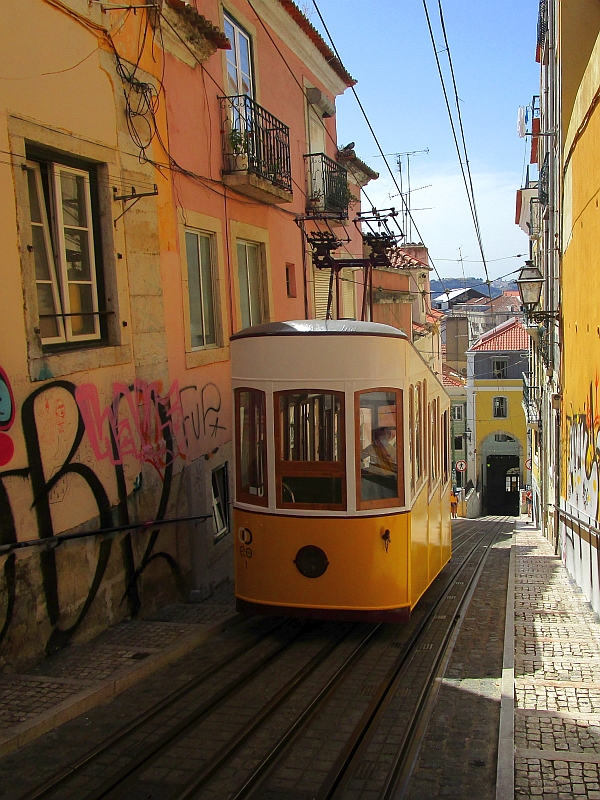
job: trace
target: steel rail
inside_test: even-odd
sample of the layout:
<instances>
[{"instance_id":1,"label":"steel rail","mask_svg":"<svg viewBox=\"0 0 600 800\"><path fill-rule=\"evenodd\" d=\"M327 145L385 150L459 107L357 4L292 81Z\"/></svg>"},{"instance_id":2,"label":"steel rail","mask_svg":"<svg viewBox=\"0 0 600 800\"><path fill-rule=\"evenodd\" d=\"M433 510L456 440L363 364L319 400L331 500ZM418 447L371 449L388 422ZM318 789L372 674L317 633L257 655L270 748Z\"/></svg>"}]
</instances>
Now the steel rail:
<instances>
[{"instance_id":1,"label":"steel rail","mask_svg":"<svg viewBox=\"0 0 600 800\"><path fill-rule=\"evenodd\" d=\"M88 764L133 732L165 710L172 706L203 683L242 656L250 652L276 631L286 625L286 621L282 621L271 628L265 633L250 643L243 644L174 691L170 693L123 727L119 729L38 786L21 796L18 800L38 800L46 796L72 777ZM242 617L236 624L243 622Z\"/></svg>"},{"instance_id":2,"label":"steel rail","mask_svg":"<svg viewBox=\"0 0 600 800\"><path fill-rule=\"evenodd\" d=\"M421 690L416 710L404 740L394 759L384 785L382 800L403 800L407 791L435 703L458 636L473 596L476 590L492 546L501 532L502 524L480 559L476 569L466 587L451 624L448 628L438 649L432 666L427 675L426 680Z\"/></svg>"},{"instance_id":3,"label":"steel rail","mask_svg":"<svg viewBox=\"0 0 600 800\"><path fill-rule=\"evenodd\" d=\"M240 788L228 800L240 800L253 797L256 791L261 788L281 757L311 720L324 706L332 692L345 675L346 671L334 675L328 685L294 721L279 741L266 756ZM470 556L490 533L486 531L472 548L463 563L459 564L448 583L420 623L404 645L404 649L392 668L391 673L383 682L357 728L357 732L366 732L364 720L368 713L367 725L385 698L385 691L410 657L419 641L422 634L450 590L453 583L469 562ZM316 800L329 797L329 793L323 794L321 790L316 796ZM189 795L177 796L177 800L185 800ZM351 747L352 754L360 742Z\"/></svg>"},{"instance_id":4,"label":"steel rail","mask_svg":"<svg viewBox=\"0 0 600 800\"><path fill-rule=\"evenodd\" d=\"M418 645L432 622L439 607L444 601L461 573L467 568L479 547L487 547L482 543L487 539L495 540L503 521L493 523L492 531L486 530L477 542L473 545L468 554L457 568L448 586L439 596L407 644L399 662L383 682L346 747L330 771L329 775L314 800L338 800L342 795L354 769L375 733L380 720L403 680ZM457 619L454 614L448 629L452 630Z\"/></svg>"},{"instance_id":5,"label":"steel rail","mask_svg":"<svg viewBox=\"0 0 600 800\"><path fill-rule=\"evenodd\" d=\"M376 732L380 721L397 691L410 666L410 662L416 650L415 640L391 679L387 681L387 685L382 684L380 697L375 698L377 702L370 715L361 728L356 730L354 746L348 749L344 759L338 759L337 765L331 770L329 784L327 780L315 800L339 800L343 793L356 767ZM473 574L476 575L481 561L486 556L490 546L499 534L504 520L492 522L491 530L487 530L472 548L453 576L451 583L435 604L421 625L419 639L426 632L434 618L435 612L456 581L457 578L471 562L479 548L484 549ZM415 716L413 716L397 752L401 754L405 751L415 725ZM456 612L443 636L443 643L450 636L457 622ZM417 716L423 696L422 688L416 708ZM482 544L487 540L491 541L489 545ZM384 788L387 793L387 780ZM466 596L466 588L462 597ZM387 799L385 792L382 797Z\"/></svg>"},{"instance_id":6,"label":"steel rail","mask_svg":"<svg viewBox=\"0 0 600 800\"><path fill-rule=\"evenodd\" d=\"M173 800L187 800L192 797L239 748L259 726L297 687L302 681L306 680L316 667L324 661L350 632L349 631L332 645L328 645L313 658L300 673L287 683L250 722L205 765L201 772L190 781L178 795ZM318 705L324 695L329 695L346 671L366 647L381 627L381 622L367 633L315 698L292 725L276 745L276 749L284 747L296 727L306 715L312 715L312 709Z\"/></svg>"},{"instance_id":7,"label":"steel rail","mask_svg":"<svg viewBox=\"0 0 600 800\"><path fill-rule=\"evenodd\" d=\"M173 800L188 800L196 794L251 736L266 719L325 659L348 634L344 634L342 638L316 655L306 666L303 671L289 681L244 727L205 764L201 771L193 777ZM314 716L382 626L378 624L357 646L310 704L296 719L248 780L229 800L234 800L244 796L276 759L294 737ZM463 537L468 540L477 534Z\"/></svg>"},{"instance_id":8,"label":"steel rail","mask_svg":"<svg viewBox=\"0 0 600 800\"><path fill-rule=\"evenodd\" d=\"M284 652L307 631L306 626L296 632L286 641L248 668L189 713L179 722L150 744L144 747L124 766L94 790L85 796L85 800L101 800L118 787L122 789L126 780L136 778L139 774L157 754L176 742L193 727L245 687L264 668ZM317 625L312 625L307 630L313 630Z\"/></svg>"}]
</instances>

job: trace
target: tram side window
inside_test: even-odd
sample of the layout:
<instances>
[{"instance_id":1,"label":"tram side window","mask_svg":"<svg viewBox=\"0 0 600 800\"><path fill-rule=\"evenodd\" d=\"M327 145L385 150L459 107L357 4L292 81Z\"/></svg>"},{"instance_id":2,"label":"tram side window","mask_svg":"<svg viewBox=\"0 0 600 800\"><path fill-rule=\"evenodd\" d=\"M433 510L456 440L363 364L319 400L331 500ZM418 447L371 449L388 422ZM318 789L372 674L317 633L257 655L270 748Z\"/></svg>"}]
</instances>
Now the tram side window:
<instances>
[{"instance_id":1,"label":"tram side window","mask_svg":"<svg viewBox=\"0 0 600 800\"><path fill-rule=\"evenodd\" d=\"M403 505L403 490L401 476L403 448L401 430L402 409L401 392L390 390L361 392L357 396L357 459L359 463L357 471L360 476L357 482L359 509Z\"/></svg>"},{"instance_id":2,"label":"tram side window","mask_svg":"<svg viewBox=\"0 0 600 800\"><path fill-rule=\"evenodd\" d=\"M421 383L419 382L416 387L414 398L415 404L414 418L415 436L415 474L416 482L419 482L423 474L422 459L422 424Z\"/></svg>"},{"instance_id":3,"label":"tram side window","mask_svg":"<svg viewBox=\"0 0 600 800\"><path fill-rule=\"evenodd\" d=\"M264 392L251 389L237 389L235 393L236 406L237 496L239 501L265 506L267 505L267 491L266 478L267 474L266 453L266 426L265 411L266 405Z\"/></svg>"},{"instance_id":4,"label":"tram side window","mask_svg":"<svg viewBox=\"0 0 600 800\"><path fill-rule=\"evenodd\" d=\"M443 476L444 483L448 482L450 456L449 449L450 444L448 428L448 410L445 410L442 416L442 445L444 457L444 463Z\"/></svg>"},{"instance_id":5,"label":"tram side window","mask_svg":"<svg viewBox=\"0 0 600 800\"><path fill-rule=\"evenodd\" d=\"M344 399L342 393L328 393L308 390L275 393L275 408L279 423L276 427L276 474L278 498L278 507L305 507L342 510L346 507L344 417Z\"/></svg>"},{"instance_id":6,"label":"tram side window","mask_svg":"<svg viewBox=\"0 0 600 800\"><path fill-rule=\"evenodd\" d=\"M413 491L415 487L415 412L414 391L414 387L412 384L409 389L409 458L410 480L410 486Z\"/></svg>"}]
</instances>

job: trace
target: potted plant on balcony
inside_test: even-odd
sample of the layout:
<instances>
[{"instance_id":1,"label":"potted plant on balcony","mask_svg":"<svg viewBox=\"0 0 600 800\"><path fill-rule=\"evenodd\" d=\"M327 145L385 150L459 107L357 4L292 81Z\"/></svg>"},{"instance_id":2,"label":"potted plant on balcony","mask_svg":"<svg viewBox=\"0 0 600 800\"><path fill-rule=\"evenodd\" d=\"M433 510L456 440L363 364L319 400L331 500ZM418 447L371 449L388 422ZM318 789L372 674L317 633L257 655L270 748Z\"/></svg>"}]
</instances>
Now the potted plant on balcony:
<instances>
[{"instance_id":1,"label":"potted plant on balcony","mask_svg":"<svg viewBox=\"0 0 600 800\"><path fill-rule=\"evenodd\" d=\"M232 171L244 171L248 169L248 147L246 134L237 128L231 128L227 136L228 153Z\"/></svg>"},{"instance_id":2,"label":"potted plant on balcony","mask_svg":"<svg viewBox=\"0 0 600 800\"><path fill-rule=\"evenodd\" d=\"M318 211L323 209L324 202L324 192L319 189L313 189L311 193L307 197L307 201L308 211L313 212Z\"/></svg>"},{"instance_id":3,"label":"potted plant on balcony","mask_svg":"<svg viewBox=\"0 0 600 800\"><path fill-rule=\"evenodd\" d=\"M347 182L346 181L332 200L332 204L341 211L345 212L359 202L358 198L352 192Z\"/></svg>"}]
</instances>

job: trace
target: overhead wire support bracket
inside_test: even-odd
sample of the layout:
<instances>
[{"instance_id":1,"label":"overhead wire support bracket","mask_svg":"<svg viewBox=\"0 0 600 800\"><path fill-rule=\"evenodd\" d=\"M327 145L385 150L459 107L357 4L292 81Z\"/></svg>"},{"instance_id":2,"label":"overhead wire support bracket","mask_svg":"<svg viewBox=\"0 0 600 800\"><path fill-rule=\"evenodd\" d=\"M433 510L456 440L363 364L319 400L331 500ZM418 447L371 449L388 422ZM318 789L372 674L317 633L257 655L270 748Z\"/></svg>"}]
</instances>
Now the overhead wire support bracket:
<instances>
[{"instance_id":1,"label":"overhead wire support bracket","mask_svg":"<svg viewBox=\"0 0 600 800\"><path fill-rule=\"evenodd\" d=\"M115 4L104 2L101 0L89 0L89 4L95 4L100 6L103 13L107 13L107 11L118 10L133 10L135 15L137 9L143 9L156 8L158 3L154 2L138 5L131 3Z\"/></svg>"},{"instance_id":2,"label":"overhead wire support bracket","mask_svg":"<svg viewBox=\"0 0 600 800\"><path fill-rule=\"evenodd\" d=\"M127 212L131 210L136 203L141 199L145 197L154 196L158 195L158 185L154 183L152 191L142 192L137 192L135 188L132 185L131 193L127 193L119 195L117 193L117 187L113 187L113 201L123 201L125 203L132 201L129 206L125 205L124 209L120 215L114 219L115 228L118 220L122 218Z\"/></svg>"}]
</instances>

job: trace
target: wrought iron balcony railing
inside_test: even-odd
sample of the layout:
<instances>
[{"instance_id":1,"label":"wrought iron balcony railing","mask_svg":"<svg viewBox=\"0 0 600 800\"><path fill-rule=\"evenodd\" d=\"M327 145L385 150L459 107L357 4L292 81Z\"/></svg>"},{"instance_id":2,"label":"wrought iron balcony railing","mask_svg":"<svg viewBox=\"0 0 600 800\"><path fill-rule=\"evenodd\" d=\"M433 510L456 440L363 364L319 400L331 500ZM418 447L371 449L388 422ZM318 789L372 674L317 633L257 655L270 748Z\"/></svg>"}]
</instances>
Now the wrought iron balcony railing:
<instances>
[{"instance_id":1,"label":"wrought iron balcony railing","mask_svg":"<svg viewBox=\"0 0 600 800\"><path fill-rule=\"evenodd\" d=\"M548 151L545 155L543 163L540 170L538 185L538 193L539 201L542 205L547 206L549 202L549 154Z\"/></svg>"},{"instance_id":2,"label":"wrought iron balcony railing","mask_svg":"<svg viewBox=\"0 0 600 800\"><path fill-rule=\"evenodd\" d=\"M330 212L347 216L349 204L353 197L348 185L347 170L323 153L304 155L307 167L307 214L315 214Z\"/></svg>"},{"instance_id":3,"label":"wrought iron balcony railing","mask_svg":"<svg viewBox=\"0 0 600 800\"><path fill-rule=\"evenodd\" d=\"M220 97L223 120L224 173L244 172L253 174L268 181L285 191L292 192L289 132L288 127L246 95Z\"/></svg>"},{"instance_id":4,"label":"wrought iron balcony railing","mask_svg":"<svg viewBox=\"0 0 600 800\"><path fill-rule=\"evenodd\" d=\"M539 406L540 400L540 390L538 386L532 385L532 376L523 372L523 391L522 404L525 412L527 424L538 424L540 417L540 410Z\"/></svg>"},{"instance_id":5,"label":"wrought iron balcony railing","mask_svg":"<svg viewBox=\"0 0 600 800\"><path fill-rule=\"evenodd\" d=\"M530 208L529 235L531 239L536 239L541 235L542 229L542 215L540 201L538 197L532 197L530 200Z\"/></svg>"},{"instance_id":6,"label":"wrought iron balcony railing","mask_svg":"<svg viewBox=\"0 0 600 800\"><path fill-rule=\"evenodd\" d=\"M523 403L526 405L532 404L537 405L539 398L539 387L532 385L531 380L532 377L524 372L522 377L523 383Z\"/></svg>"}]
</instances>

